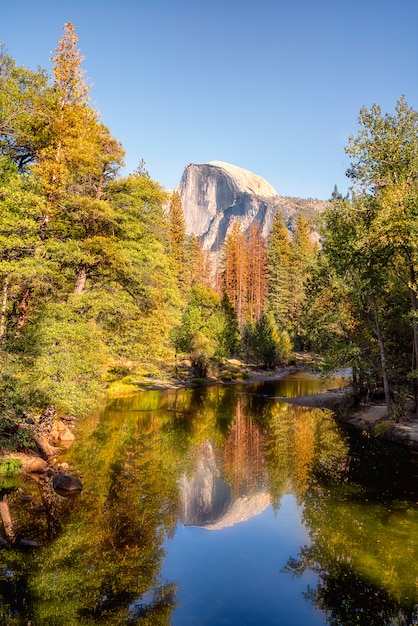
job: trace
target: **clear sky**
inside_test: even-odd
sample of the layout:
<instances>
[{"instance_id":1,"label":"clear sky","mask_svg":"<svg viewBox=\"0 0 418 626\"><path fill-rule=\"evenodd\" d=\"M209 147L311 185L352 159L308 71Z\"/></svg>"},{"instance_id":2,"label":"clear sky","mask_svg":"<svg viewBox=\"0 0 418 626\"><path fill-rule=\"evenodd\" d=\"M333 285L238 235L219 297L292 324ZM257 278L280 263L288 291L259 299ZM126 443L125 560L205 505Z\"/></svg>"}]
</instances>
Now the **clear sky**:
<instances>
[{"instance_id":1,"label":"clear sky","mask_svg":"<svg viewBox=\"0 0 418 626\"><path fill-rule=\"evenodd\" d=\"M143 158L151 176L169 190L177 186L187 163L202 163L213 160L226 161L262 176L282 195L329 199L335 183L344 194L350 185L345 173L349 162L344 150L350 134L357 134L359 108L378 103L384 112L392 112L401 94L412 108L418 109L418 0L259 0L253 3L235 0L24 0L3 2L0 13L0 39L20 66L50 68L50 57L62 34L63 23L70 21L75 25L92 103L113 135L122 143L126 152L126 173L132 172Z\"/></svg>"}]
</instances>

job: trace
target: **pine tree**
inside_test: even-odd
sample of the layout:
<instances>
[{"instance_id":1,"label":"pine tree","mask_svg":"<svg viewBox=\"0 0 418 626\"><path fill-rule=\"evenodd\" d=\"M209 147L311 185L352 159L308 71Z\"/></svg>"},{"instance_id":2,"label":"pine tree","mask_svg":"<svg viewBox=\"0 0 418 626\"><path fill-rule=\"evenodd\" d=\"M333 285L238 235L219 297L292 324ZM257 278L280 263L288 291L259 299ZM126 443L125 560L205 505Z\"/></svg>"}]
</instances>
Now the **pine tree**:
<instances>
[{"instance_id":1,"label":"pine tree","mask_svg":"<svg viewBox=\"0 0 418 626\"><path fill-rule=\"evenodd\" d=\"M303 349L303 317L304 305L306 297L306 284L309 278L309 273L317 251L316 247L312 239L309 225L306 219L303 215L299 215L297 221L293 237L291 243L292 265L292 291L291 314L291 322L293 334L295 335L298 348Z\"/></svg>"},{"instance_id":2,"label":"pine tree","mask_svg":"<svg viewBox=\"0 0 418 626\"><path fill-rule=\"evenodd\" d=\"M227 293L224 292L221 302L221 306L224 316L225 323L220 342L222 345L222 351L226 356L231 357L235 356L238 354L240 347L240 334L237 314Z\"/></svg>"},{"instance_id":3,"label":"pine tree","mask_svg":"<svg viewBox=\"0 0 418 626\"><path fill-rule=\"evenodd\" d=\"M188 276L187 282L189 285L198 282L207 287L211 287L211 265L210 250L203 250L202 244L194 233L191 233L187 238L185 248L186 265Z\"/></svg>"},{"instance_id":4,"label":"pine tree","mask_svg":"<svg viewBox=\"0 0 418 626\"><path fill-rule=\"evenodd\" d=\"M187 272L186 267L186 229L184 216L180 194L175 190L171 195L168 210L169 237L170 249L178 279L179 285L184 291L186 287L186 276Z\"/></svg>"},{"instance_id":5,"label":"pine tree","mask_svg":"<svg viewBox=\"0 0 418 626\"><path fill-rule=\"evenodd\" d=\"M88 88L85 83L81 65L83 59L77 48L78 39L74 27L71 23L65 23L63 36L56 49L56 55L52 58L54 78L52 96L46 110L49 120L48 130L49 140L46 146L40 150L36 157L37 166L33 169L45 191L48 200L50 215L46 215L46 222L51 218L57 200L67 194L100 198L105 180L114 175L123 158L123 151L119 143L112 138L108 130L99 120L97 112L88 105Z\"/></svg>"},{"instance_id":6,"label":"pine tree","mask_svg":"<svg viewBox=\"0 0 418 626\"><path fill-rule=\"evenodd\" d=\"M289 326L291 306L292 282L292 263L290 237L282 215L279 209L277 208L273 221L268 243L267 260L267 274L268 296L269 308L273 313L279 328L285 329Z\"/></svg>"}]
</instances>

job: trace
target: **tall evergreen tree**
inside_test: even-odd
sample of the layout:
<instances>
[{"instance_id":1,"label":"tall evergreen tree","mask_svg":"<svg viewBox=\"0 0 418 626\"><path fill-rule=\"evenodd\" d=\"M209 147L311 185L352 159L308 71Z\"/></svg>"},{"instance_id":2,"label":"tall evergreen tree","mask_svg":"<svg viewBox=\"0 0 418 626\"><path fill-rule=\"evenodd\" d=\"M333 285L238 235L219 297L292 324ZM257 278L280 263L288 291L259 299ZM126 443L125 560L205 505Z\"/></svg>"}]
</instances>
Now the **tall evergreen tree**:
<instances>
[{"instance_id":1,"label":"tall evergreen tree","mask_svg":"<svg viewBox=\"0 0 418 626\"><path fill-rule=\"evenodd\" d=\"M220 338L221 352L226 356L230 357L237 356L240 349L240 332L237 314L227 293L224 292L221 302L221 306L224 317L224 328Z\"/></svg>"},{"instance_id":2,"label":"tall evergreen tree","mask_svg":"<svg viewBox=\"0 0 418 626\"><path fill-rule=\"evenodd\" d=\"M188 275L188 283L191 284L198 282L207 287L211 286L212 282L212 273L210 251L208 250L204 250L201 243L195 234L191 233L186 239L185 250L186 264Z\"/></svg>"},{"instance_id":3,"label":"tall evergreen tree","mask_svg":"<svg viewBox=\"0 0 418 626\"><path fill-rule=\"evenodd\" d=\"M174 263L180 287L184 290L186 286L186 276L187 272L186 267L186 229L184 216L180 194L175 190L171 195L169 203L168 212L169 236L170 250Z\"/></svg>"},{"instance_id":4,"label":"tall evergreen tree","mask_svg":"<svg viewBox=\"0 0 418 626\"><path fill-rule=\"evenodd\" d=\"M306 296L306 286L317 249L312 239L309 225L306 219L303 215L299 215L297 220L295 229L291 244L292 266L291 264L292 280L291 318L292 332L296 340L296 344L299 349L303 349L304 345L303 315Z\"/></svg>"},{"instance_id":5,"label":"tall evergreen tree","mask_svg":"<svg viewBox=\"0 0 418 626\"><path fill-rule=\"evenodd\" d=\"M292 261L290 237L282 215L279 209L277 209L273 220L268 243L267 262L267 274L268 298L269 308L273 313L279 328L285 329L289 326L291 306L292 274Z\"/></svg>"}]
</instances>

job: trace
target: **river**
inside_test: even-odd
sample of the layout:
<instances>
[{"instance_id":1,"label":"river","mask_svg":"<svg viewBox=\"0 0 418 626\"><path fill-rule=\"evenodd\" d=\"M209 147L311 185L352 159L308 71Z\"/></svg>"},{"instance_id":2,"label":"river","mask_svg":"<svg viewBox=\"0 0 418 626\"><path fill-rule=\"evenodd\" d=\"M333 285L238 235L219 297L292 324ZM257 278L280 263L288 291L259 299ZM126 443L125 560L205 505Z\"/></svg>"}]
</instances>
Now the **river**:
<instances>
[{"instance_id":1,"label":"river","mask_svg":"<svg viewBox=\"0 0 418 626\"><path fill-rule=\"evenodd\" d=\"M95 624L159 626L252 625L308 626L333 625L396 626L418 624L418 513L417 458L408 452L337 424L331 411L294 406L279 400L283 396L304 395L342 384L340 380L324 382L306 374L294 374L281 381L167 391L147 391L110 400L104 410L83 419L78 425L76 442L65 454L65 459L84 484L82 495L70 500L56 495L53 502L46 501L34 480L8 486L11 513L20 536L43 545L0 549L0 575L1 623L65 626Z\"/></svg>"}]
</instances>

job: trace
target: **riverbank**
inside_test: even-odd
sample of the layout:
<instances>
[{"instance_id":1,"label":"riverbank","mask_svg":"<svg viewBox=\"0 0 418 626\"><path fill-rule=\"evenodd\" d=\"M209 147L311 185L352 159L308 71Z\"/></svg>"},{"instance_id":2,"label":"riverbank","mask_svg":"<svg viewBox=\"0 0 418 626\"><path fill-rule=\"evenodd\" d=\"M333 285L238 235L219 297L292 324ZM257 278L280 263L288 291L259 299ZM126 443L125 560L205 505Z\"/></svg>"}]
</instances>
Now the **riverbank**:
<instances>
[{"instance_id":1,"label":"riverbank","mask_svg":"<svg viewBox=\"0 0 418 626\"><path fill-rule=\"evenodd\" d=\"M406 405L404 414L399 421L389 418L385 404L378 403L353 407L352 389L348 386L338 389L331 389L322 393L296 397L278 397L279 401L302 406L329 409L335 412L338 421L354 428L367 432L369 435L406 446L415 452L418 452L418 420L413 414L410 406ZM312 364L302 361L293 366L282 367L271 370L250 366L243 367L241 363L235 362L238 372L236 378L230 377L209 377L204 380L176 379L152 379L142 382L141 390L162 390L188 388L205 385L250 385L260 382L277 381L297 372L314 372Z\"/></svg>"},{"instance_id":2,"label":"riverbank","mask_svg":"<svg viewBox=\"0 0 418 626\"><path fill-rule=\"evenodd\" d=\"M253 384L258 382L275 381L280 380L293 373L300 371L304 371L303 368L295 367L285 367L268 370L248 367L235 376L209 376L204 379L182 378L160 378L162 379L154 378L145 379L137 383L137 388L130 391L137 390L147 391L150 390L163 390L193 388L195 387L219 385L232 385Z\"/></svg>"},{"instance_id":3,"label":"riverbank","mask_svg":"<svg viewBox=\"0 0 418 626\"><path fill-rule=\"evenodd\" d=\"M377 437L403 445L418 453L418 420L412 411L412 407L407 404L401 419L397 421L389 417L386 405L377 403L355 407L353 403L351 387L339 390L330 390L323 393L293 398L281 398L281 401L301 406L326 408L334 411L339 421L349 426L366 432L371 436Z\"/></svg>"}]
</instances>

